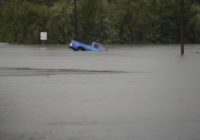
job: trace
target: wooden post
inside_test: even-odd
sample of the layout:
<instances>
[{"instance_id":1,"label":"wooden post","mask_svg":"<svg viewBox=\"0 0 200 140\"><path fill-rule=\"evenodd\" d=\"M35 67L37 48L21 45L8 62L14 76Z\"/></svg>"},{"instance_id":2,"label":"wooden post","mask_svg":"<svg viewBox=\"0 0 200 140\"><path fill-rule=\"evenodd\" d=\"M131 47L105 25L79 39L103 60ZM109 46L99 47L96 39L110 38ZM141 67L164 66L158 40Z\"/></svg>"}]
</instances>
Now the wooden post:
<instances>
[{"instance_id":1,"label":"wooden post","mask_svg":"<svg viewBox=\"0 0 200 140\"><path fill-rule=\"evenodd\" d=\"M180 27L181 25L180 29L180 33L181 47L181 55L184 55L184 0L180 0L180 17L181 15L180 20Z\"/></svg>"}]
</instances>

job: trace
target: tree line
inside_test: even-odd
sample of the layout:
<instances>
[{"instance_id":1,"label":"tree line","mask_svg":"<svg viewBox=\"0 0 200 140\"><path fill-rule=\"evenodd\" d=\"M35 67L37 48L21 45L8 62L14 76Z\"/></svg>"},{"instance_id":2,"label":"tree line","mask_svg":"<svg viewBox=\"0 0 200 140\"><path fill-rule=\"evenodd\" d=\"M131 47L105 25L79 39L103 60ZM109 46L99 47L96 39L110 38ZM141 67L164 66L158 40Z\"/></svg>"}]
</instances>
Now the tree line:
<instances>
[{"instance_id":1,"label":"tree line","mask_svg":"<svg viewBox=\"0 0 200 140\"><path fill-rule=\"evenodd\" d=\"M184 3L184 7L180 7L180 0L100 0L76 0L77 7L74 11L74 4L75 0L0 0L0 42L23 43L40 43L40 32L44 31L48 32L48 43L64 43L68 42L72 39L76 39L88 43L92 41L96 41L104 43L127 43L125 44L134 43L176 43L180 42L180 15L183 14L184 20L184 39L186 43L200 43L200 0L182 0ZM74 16L76 12L76 23Z\"/></svg>"}]
</instances>

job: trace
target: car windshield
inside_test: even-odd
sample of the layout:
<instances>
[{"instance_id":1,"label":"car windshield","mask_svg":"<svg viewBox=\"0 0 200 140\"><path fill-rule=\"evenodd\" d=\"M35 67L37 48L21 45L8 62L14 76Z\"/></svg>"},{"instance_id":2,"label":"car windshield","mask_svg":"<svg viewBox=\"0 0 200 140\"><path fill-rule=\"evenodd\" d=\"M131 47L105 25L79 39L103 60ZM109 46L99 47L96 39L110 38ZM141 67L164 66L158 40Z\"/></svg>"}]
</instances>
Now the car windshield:
<instances>
[{"instance_id":1,"label":"car windshield","mask_svg":"<svg viewBox=\"0 0 200 140\"><path fill-rule=\"evenodd\" d=\"M98 48L99 47L98 44L95 43L94 46L94 48Z\"/></svg>"}]
</instances>

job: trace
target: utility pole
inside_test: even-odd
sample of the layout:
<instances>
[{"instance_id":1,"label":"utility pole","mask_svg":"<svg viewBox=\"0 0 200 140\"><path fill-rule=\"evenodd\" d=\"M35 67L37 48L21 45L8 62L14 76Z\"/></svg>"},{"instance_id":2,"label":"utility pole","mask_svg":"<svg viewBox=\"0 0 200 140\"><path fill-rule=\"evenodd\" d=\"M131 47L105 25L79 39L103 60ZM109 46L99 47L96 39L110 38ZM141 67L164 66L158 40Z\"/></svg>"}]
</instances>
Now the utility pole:
<instances>
[{"instance_id":1,"label":"utility pole","mask_svg":"<svg viewBox=\"0 0 200 140\"><path fill-rule=\"evenodd\" d=\"M184 0L180 0L180 17L181 15L180 20L180 27L181 25L180 29L180 33L181 47L181 55L184 55L184 14L185 16L184 9Z\"/></svg>"},{"instance_id":2,"label":"utility pole","mask_svg":"<svg viewBox=\"0 0 200 140\"><path fill-rule=\"evenodd\" d=\"M77 19L77 0L73 0L74 10L74 35L75 33L74 39L77 39L78 33Z\"/></svg>"}]
</instances>

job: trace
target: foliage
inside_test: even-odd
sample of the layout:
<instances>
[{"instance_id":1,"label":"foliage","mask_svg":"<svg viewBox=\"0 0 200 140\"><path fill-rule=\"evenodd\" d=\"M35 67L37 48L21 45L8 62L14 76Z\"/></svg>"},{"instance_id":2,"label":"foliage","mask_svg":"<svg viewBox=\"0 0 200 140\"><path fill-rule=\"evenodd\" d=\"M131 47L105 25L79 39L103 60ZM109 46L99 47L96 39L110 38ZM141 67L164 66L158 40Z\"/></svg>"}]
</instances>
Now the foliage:
<instances>
[{"instance_id":1,"label":"foliage","mask_svg":"<svg viewBox=\"0 0 200 140\"><path fill-rule=\"evenodd\" d=\"M81 0L79 1L80 5L78 9L78 17L79 33L78 38L87 42L89 42L92 40L96 40L100 42L105 41L109 38L108 34L109 28L108 29L109 24L109 20L107 17L107 9L108 9L106 1L102 0Z\"/></svg>"},{"instance_id":2,"label":"foliage","mask_svg":"<svg viewBox=\"0 0 200 140\"><path fill-rule=\"evenodd\" d=\"M180 40L180 14L182 14L180 8L180 0L134 0L77 0L77 11L78 39L88 43L94 41L106 43L178 43ZM68 42L75 37L74 13L73 0L0 0L0 41L20 43L40 43L39 37L40 31L48 31L48 43L64 43ZM199 0L183 0L185 4L183 8L185 33L184 35L187 43L200 43L200 4Z\"/></svg>"},{"instance_id":3,"label":"foliage","mask_svg":"<svg viewBox=\"0 0 200 140\"><path fill-rule=\"evenodd\" d=\"M45 5L36 5L29 3L31 2L16 0L12 0L14 1L10 1L3 7L2 16L2 23L4 23L1 27L2 39L6 41L12 42L25 43L30 43L39 42L39 33L40 31L45 29L45 23L47 22L48 12Z\"/></svg>"},{"instance_id":4,"label":"foliage","mask_svg":"<svg viewBox=\"0 0 200 140\"><path fill-rule=\"evenodd\" d=\"M50 9L50 15L49 19L47 23L47 30L49 34L49 42L52 43L64 43L72 39L73 31L72 21L73 22L72 16L73 18L72 9L72 5L70 1L67 1L67 2L63 4L63 3L59 1L59 2L54 3L54 4Z\"/></svg>"}]
</instances>

